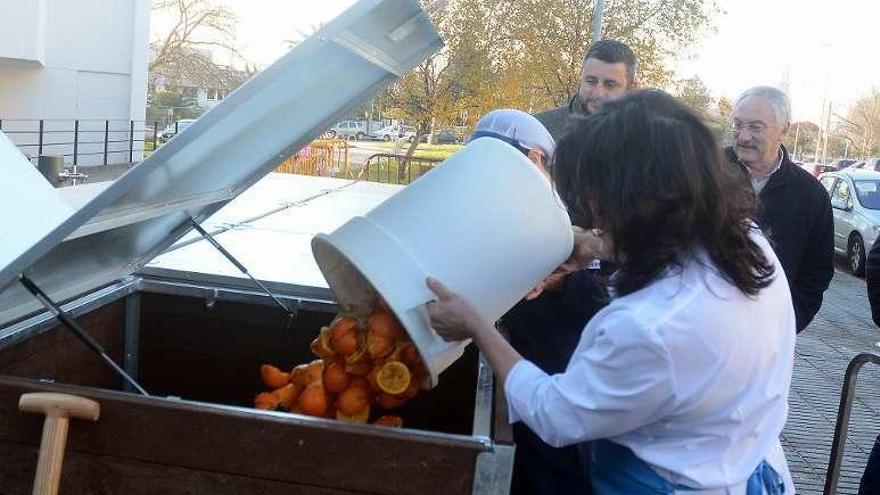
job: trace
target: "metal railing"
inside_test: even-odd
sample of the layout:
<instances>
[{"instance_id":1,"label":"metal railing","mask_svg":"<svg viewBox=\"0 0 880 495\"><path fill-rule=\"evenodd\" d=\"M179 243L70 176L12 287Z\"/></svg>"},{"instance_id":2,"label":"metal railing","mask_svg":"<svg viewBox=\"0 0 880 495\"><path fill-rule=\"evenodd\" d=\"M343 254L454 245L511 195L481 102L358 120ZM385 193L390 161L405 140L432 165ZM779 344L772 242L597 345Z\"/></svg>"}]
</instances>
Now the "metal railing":
<instances>
[{"instance_id":1,"label":"metal railing","mask_svg":"<svg viewBox=\"0 0 880 495\"><path fill-rule=\"evenodd\" d=\"M367 158L357 174L356 178L360 180L392 184L409 184L434 168L442 160L429 158L407 157L406 155L382 153L378 153Z\"/></svg>"},{"instance_id":2,"label":"metal railing","mask_svg":"<svg viewBox=\"0 0 880 495\"><path fill-rule=\"evenodd\" d=\"M380 153L371 155L360 165L350 164L350 153L348 141L340 139L315 141L288 159L276 168L276 172L315 176L342 178L393 184L409 184L432 169L442 160L438 159L411 157L402 154Z\"/></svg>"},{"instance_id":3,"label":"metal railing","mask_svg":"<svg viewBox=\"0 0 880 495\"><path fill-rule=\"evenodd\" d=\"M839 407L826 478L823 495L835 495L840 476L846 438L852 410L852 404L855 397L854 393L859 372L864 364L869 362L880 365L880 356L869 353L864 353L856 356L849 364L846 371L842 389Z\"/></svg>"},{"instance_id":4,"label":"metal railing","mask_svg":"<svg viewBox=\"0 0 880 495\"><path fill-rule=\"evenodd\" d=\"M7 135L26 157L34 162L42 155L60 156L65 158L65 163L75 165L93 165L128 162L133 162L140 157L142 153L148 153L158 146L157 138L161 130L165 128L166 123L158 121L149 122L140 120L102 119L0 119L0 131Z\"/></svg>"},{"instance_id":5,"label":"metal railing","mask_svg":"<svg viewBox=\"0 0 880 495\"><path fill-rule=\"evenodd\" d=\"M340 139L331 139L327 140L316 140L289 158L276 168L277 172L314 176L333 177L344 177L349 175L349 145L347 141Z\"/></svg>"}]
</instances>

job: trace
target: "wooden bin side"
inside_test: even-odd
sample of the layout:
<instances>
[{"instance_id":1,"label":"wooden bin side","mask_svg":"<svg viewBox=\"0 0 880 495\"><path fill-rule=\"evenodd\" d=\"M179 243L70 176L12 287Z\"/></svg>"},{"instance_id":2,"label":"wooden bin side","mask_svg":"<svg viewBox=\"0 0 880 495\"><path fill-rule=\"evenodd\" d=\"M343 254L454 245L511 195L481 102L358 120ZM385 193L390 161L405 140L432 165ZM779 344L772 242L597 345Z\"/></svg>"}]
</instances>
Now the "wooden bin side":
<instances>
[{"instance_id":1,"label":"wooden bin side","mask_svg":"<svg viewBox=\"0 0 880 495\"><path fill-rule=\"evenodd\" d=\"M288 493L317 493L324 494L365 493L394 495L470 494L478 454L485 449L481 443L465 438L422 435L406 430L394 430L298 417L150 398L83 387L41 383L28 379L0 375L0 459L0 485L10 493L28 493L34 471L43 417L17 411L20 394L36 391L70 393L98 400L102 408L99 422L72 421L62 477L62 492L115 494L200 493L224 494L259 493L282 488Z\"/></svg>"}]
</instances>

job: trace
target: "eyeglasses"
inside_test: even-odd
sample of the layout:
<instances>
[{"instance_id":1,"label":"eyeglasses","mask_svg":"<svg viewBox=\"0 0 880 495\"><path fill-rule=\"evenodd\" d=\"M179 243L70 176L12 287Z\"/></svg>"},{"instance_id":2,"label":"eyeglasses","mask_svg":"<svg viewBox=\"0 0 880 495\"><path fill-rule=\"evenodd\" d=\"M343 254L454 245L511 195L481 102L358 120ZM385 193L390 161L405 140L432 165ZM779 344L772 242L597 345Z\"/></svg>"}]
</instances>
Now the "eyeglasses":
<instances>
[{"instance_id":1,"label":"eyeglasses","mask_svg":"<svg viewBox=\"0 0 880 495\"><path fill-rule=\"evenodd\" d=\"M764 124L758 123L754 123L744 124L735 123L731 126L730 131L733 135L737 135L741 133L744 129L750 131L748 132L754 136L759 136L768 130L768 126Z\"/></svg>"}]
</instances>

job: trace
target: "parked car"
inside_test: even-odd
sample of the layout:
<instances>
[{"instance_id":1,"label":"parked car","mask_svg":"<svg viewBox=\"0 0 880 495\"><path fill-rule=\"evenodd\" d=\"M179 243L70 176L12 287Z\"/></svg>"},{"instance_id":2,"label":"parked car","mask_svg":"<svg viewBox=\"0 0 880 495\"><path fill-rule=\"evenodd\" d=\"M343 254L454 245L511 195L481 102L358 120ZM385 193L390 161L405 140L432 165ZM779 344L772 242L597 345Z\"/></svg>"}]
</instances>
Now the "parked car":
<instances>
[{"instance_id":1,"label":"parked car","mask_svg":"<svg viewBox=\"0 0 880 495\"><path fill-rule=\"evenodd\" d=\"M825 173L820 178L820 182L829 192L834 220L834 233L835 251L846 256L853 273L859 276L864 274L866 254L866 246L870 247L874 242L880 233L880 172L848 168L844 171Z\"/></svg>"},{"instance_id":2,"label":"parked car","mask_svg":"<svg viewBox=\"0 0 880 495\"><path fill-rule=\"evenodd\" d=\"M367 135L367 123L363 121L356 121L350 120L348 121L343 121L336 124L329 129L328 133L330 138L363 140Z\"/></svg>"},{"instance_id":3,"label":"parked car","mask_svg":"<svg viewBox=\"0 0 880 495\"><path fill-rule=\"evenodd\" d=\"M386 126L373 133L372 136L383 141L389 141L401 138L409 142L413 142L415 140L416 132L415 128L411 126L402 126L398 124Z\"/></svg>"},{"instance_id":4,"label":"parked car","mask_svg":"<svg viewBox=\"0 0 880 495\"><path fill-rule=\"evenodd\" d=\"M859 169L875 171L880 171L880 157L871 157L866 160L855 163L851 168Z\"/></svg>"},{"instance_id":5,"label":"parked car","mask_svg":"<svg viewBox=\"0 0 880 495\"><path fill-rule=\"evenodd\" d=\"M460 141L457 134L454 130L446 129L435 132L434 137L434 142L437 144L456 144Z\"/></svg>"},{"instance_id":6,"label":"parked car","mask_svg":"<svg viewBox=\"0 0 880 495\"><path fill-rule=\"evenodd\" d=\"M838 169L831 165L825 165L818 163L804 163L799 165L800 167L808 172L815 177L819 177L822 173L837 171Z\"/></svg>"},{"instance_id":7,"label":"parked car","mask_svg":"<svg viewBox=\"0 0 880 495\"><path fill-rule=\"evenodd\" d=\"M158 140L163 143L168 141L177 133L181 132L187 128L195 122L195 119L182 119L170 124L164 129L159 133Z\"/></svg>"},{"instance_id":8,"label":"parked car","mask_svg":"<svg viewBox=\"0 0 880 495\"><path fill-rule=\"evenodd\" d=\"M855 164L858 160L850 159L838 159L828 164L834 167L838 170L842 170L851 166Z\"/></svg>"}]
</instances>

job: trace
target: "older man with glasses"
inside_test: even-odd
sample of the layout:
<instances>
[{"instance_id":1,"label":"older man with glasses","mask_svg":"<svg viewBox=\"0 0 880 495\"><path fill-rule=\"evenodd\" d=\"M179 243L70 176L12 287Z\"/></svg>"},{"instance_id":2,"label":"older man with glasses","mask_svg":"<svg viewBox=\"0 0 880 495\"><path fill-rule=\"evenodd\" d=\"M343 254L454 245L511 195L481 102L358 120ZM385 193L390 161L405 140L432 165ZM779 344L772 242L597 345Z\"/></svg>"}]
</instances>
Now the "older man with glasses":
<instances>
[{"instance_id":1,"label":"older man with glasses","mask_svg":"<svg viewBox=\"0 0 880 495\"><path fill-rule=\"evenodd\" d=\"M727 158L746 174L759 201L758 223L770 239L783 268L790 287L796 319L796 328L799 333L810 323L821 306L824 294L833 276L834 237L832 212L827 191L813 176L794 164L782 142L790 127L790 105L788 97L781 90L771 87L755 87L748 90L737 99L734 107L732 129L734 144L726 149Z\"/></svg>"}]
</instances>

